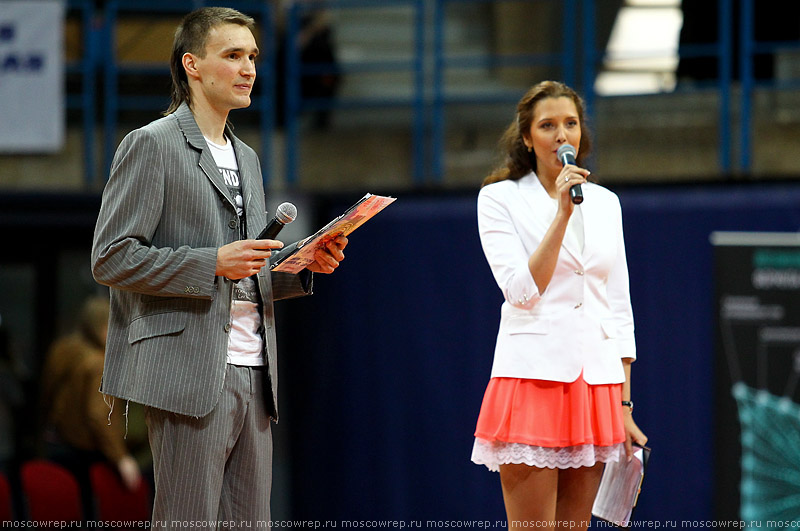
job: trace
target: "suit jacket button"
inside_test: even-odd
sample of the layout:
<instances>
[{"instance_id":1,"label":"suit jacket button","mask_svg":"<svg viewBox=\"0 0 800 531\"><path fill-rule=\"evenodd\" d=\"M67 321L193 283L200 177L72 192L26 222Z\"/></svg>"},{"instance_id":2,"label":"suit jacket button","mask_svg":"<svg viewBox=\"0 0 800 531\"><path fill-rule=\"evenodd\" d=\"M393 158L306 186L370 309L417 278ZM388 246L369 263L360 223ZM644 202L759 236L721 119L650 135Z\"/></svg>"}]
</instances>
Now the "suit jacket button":
<instances>
[{"instance_id":1,"label":"suit jacket button","mask_svg":"<svg viewBox=\"0 0 800 531\"><path fill-rule=\"evenodd\" d=\"M230 220L229 222L229 226L231 229L235 229L237 228L237 224L236 220Z\"/></svg>"},{"instance_id":2,"label":"suit jacket button","mask_svg":"<svg viewBox=\"0 0 800 531\"><path fill-rule=\"evenodd\" d=\"M227 333L229 333L231 329L231 325L230 323L226 323L224 327L224 331Z\"/></svg>"}]
</instances>

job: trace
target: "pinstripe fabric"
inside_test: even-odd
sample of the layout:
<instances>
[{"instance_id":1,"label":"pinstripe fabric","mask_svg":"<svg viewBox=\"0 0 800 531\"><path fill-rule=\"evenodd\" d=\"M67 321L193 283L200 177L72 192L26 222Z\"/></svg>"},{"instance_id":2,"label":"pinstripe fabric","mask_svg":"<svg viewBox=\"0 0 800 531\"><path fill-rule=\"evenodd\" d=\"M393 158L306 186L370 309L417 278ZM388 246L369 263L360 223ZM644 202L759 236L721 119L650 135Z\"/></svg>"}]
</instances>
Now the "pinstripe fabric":
<instances>
[{"instance_id":1,"label":"pinstripe fabric","mask_svg":"<svg viewBox=\"0 0 800 531\"><path fill-rule=\"evenodd\" d=\"M232 281L215 276L217 248L238 238L238 222L235 207L211 154L188 106L184 104L174 113L128 134L118 147L103 196L93 241L92 262L94 279L111 288L111 308L102 391L107 394L183 415L203 417L213 410L224 384L232 291ZM311 280L300 275L271 274L263 271L257 277L262 297L266 352L272 395L266 397L268 411L277 419L277 363L272 300L310 294ZM257 154L229 131L239 165L250 237L255 237L266 221L264 193Z\"/></svg>"},{"instance_id":2,"label":"pinstripe fabric","mask_svg":"<svg viewBox=\"0 0 800 531\"><path fill-rule=\"evenodd\" d=\"M250 522L252 528L267 528L261 523L270 521L269 501L271 486L272 445L269 419L263 400L265 370L229 365L222 395L215 408L210 414L200 419L178 415L154 408L147 408L146 417L154 462L156 493L153 514L153 527L166 528L208 527L208 522L234 521L239 527L244 520Z\"/></svg>"}]
</instances>

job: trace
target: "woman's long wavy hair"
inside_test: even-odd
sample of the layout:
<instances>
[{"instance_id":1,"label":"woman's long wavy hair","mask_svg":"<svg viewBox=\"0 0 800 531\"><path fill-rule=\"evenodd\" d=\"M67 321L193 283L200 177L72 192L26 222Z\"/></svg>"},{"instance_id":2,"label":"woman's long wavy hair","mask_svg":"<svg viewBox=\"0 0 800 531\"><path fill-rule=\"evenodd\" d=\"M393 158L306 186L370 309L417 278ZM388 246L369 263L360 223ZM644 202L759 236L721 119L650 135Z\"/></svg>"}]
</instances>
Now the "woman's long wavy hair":
<instances>
[{"instance_id":1,"label":"woman's long wavy hair","mask_svg":"<svg viewBox=\"0 0 800 531\"><path fill-rule=\"evenodd\" d=\"M530 88L517 104L516 116L501 138L499 143L500 151L505 154L505 161L484 179L482 186L509 179L517 180L532 172L537 171L535 154L530 152L525 144L524 139L530 132L536 106L542 99L565 97L569 98L575 103L581 128L581 139L576 160L579 167L591 151L591 140L586 121L585 103L581 97L571 88L561 82L553 81L543 81Z\"/></svg>"},{"instance_id":2,"label":"woman's long wavy hair","mask_svg":"<svg viewBox=\"0 0 800 531\"><path fill-rule=\"evenodd\" d=\"M185 53L191 53L201 57L205 57L205 49L209 33L212 28L222 24L231 23L246 27L252 31L255 25L254 19L232 8L220 7L206 7L195 10L186 15L176 30L170 60L170 67L172 80L171 101L169 108L164 112L166 116L176 111L183 102L191 103L189 86L187 76L183 64L183 57Z\"/></svg>"}]
</instances>

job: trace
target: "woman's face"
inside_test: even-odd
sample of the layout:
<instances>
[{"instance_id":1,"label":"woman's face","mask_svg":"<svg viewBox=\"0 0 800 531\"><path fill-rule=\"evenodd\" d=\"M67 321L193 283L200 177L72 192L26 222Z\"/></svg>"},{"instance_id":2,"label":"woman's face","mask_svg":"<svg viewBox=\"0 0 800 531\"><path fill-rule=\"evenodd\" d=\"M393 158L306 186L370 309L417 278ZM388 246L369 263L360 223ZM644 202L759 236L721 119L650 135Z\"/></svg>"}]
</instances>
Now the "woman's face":
<instances>
[{"instance_id":1,"label":"woman's face","mask_svg":"<svg viewBox=\"0 0 800 531\"><path fill-rule=\"evenodd\" d=\"M581 126L578 112L575 104L570 97L558 97L556 98L546 98L539 101L533 109L533 118L528 137L524 138L525 145L533 150L536 158L538 174L554 178L561 172L562 165L556 154L559 147L564 144L569 144L578 149L581 138Z\"/></svg>"}]
</instances>

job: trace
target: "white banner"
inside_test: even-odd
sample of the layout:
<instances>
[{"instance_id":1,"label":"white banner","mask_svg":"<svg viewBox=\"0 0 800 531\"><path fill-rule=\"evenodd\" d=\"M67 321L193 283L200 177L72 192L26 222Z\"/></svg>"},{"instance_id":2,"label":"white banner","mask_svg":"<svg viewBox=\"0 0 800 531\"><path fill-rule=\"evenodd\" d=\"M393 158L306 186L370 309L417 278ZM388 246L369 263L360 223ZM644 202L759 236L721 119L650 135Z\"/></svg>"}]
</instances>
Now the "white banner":
<instances>
[{"instance_id":1,"label":"white banner","mask_svg":"<svg viewBox=\"0 0 800 531\"><path fill-rule=\"evenodd\" d=\"M58 151L63 147L65 126L64 91L64 23L65 11L64 2L60 0L0 0L0 153L33 153Z\"/></svg>"}]
</instances>

